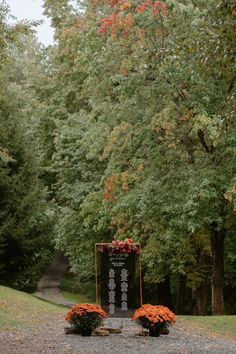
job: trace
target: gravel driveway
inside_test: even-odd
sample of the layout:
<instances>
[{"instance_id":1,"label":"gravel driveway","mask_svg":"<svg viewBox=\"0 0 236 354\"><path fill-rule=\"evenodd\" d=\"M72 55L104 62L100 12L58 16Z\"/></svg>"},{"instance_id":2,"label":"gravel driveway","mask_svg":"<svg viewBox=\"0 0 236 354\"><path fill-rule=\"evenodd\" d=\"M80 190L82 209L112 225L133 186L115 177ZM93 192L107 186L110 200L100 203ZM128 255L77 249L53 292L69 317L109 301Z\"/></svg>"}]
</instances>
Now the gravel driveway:
<instances>
[{"instance_id":1,"label":"gravel driveway","mask_svg":"<svg viewBox=\"0 0 236 354\"><path fill-rule=\"evenodd\" d=\"M112 334L106 337L100 337L93 335L90 337L82 337L79 335L64 335L64 328L68 325L63 319L62 312L59 314L49 314L39 319L43 325L33 325L28 328L23 328L16 330L11 330L0 333L0 354L37 354L41 353L52 354L91 354L95 353L104 354L196 354L236 354L236 341L224 338L224 339L204 333L192 328L186 328L186 324L179 322L174 326L170 328L170 334L154 338L147 336L140 336L136 335L140 332L140 327L138 327L128 319L108 319L104 326L117 328L122 326L122 333L118 334ZM53 261L51 265L39 283L37 296L47 299L52 299L58 303L66 303L59 290L59 280L66 268L66 261L59 255Z\"/></svg>"},{"instance_id":2,"label":"gravel driveway","mask_svg":"<svg viewBox=\"0 0 236 354\"><path fill-rule=\"evenodd\" d=\"M98 337L94 335L90 337L82 337L79 335L64 335L64 328L67 325L59 315L46 316L43 320L44 325L7 332L0 333L0 354L25 354L34 353L59 354L63 353L72 354L90 354L95 353L108 354L138 354L136 353L149 354L155 353L162 354L172 353L179 354L197 353L222 354L227 354L236 353L236 341L214 337L201 333L197 333L192 329L186 329L182 323L178 323L174 326L170 328L170 334L161 336L156 338L136 336L141 329L135 325L128 319L122 319L123 330L121 334L112 334L107 337ZM113 323L115 328L121 319L116 322L111 322ZM116 321L116 319L111 320Z\"/></svg>"}]
</instances>

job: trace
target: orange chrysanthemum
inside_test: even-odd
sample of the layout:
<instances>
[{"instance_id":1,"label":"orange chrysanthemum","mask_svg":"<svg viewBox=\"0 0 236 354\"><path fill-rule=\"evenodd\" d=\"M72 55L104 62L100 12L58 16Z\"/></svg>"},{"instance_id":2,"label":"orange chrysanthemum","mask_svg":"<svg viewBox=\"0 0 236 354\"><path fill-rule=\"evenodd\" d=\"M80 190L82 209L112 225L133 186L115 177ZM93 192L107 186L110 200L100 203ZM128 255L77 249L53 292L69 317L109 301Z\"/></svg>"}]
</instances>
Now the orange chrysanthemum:
<instances>
[{"instance_id":1,"label":"orange chrysanthemum","mask_svg":"<svg viewBox=\"0 0 236 354\"><path fill-rule=\"evenodd\" d=\"M73 317L74 316L76 315L77 317L84 316L90 313L94 313L103 318L107 317L107 315L106 313L100 306L91 304L75 304L77 305L73 306L66 316L65 319L67 321L71 321Z\"/></svg>"},{"instance_id":2,"label":"orange chrysanthemum","mask_svg":"<svg viewBox=\"0 0 236 354\"><path fill-rule=\"evenodd\" d=\"M162 305L157 305L145 304L140 307L140 308L136 310L132 318L133 321L137 321L141 323L142 323L143 320L147 320L149 323L149 325L154 325L166 323L168 324L176 322L176 318L174 313L166 307Z\"/></svg>"}]
</instances>

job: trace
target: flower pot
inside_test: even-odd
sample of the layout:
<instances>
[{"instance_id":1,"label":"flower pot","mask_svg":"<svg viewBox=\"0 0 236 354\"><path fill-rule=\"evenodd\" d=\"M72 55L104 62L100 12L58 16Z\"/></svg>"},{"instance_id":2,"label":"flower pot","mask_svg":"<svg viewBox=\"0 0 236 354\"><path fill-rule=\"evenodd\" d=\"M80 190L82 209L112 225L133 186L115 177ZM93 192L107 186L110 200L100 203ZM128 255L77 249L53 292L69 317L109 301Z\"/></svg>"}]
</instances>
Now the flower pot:
<instances>
[{"instance_id":1,"label":"flower pot","mask_svg":"<svg viewBox=\"0 0 236 354\"><path fill-rule=\"evenodd\" d=\"M80 332L81 336L91 336L92 330L91 328L87 329L80 329Z\"/></svg>"},{"instance_id":2,"label":"flower pot","mask_svg":"<svg viewBox=\"0 0 236 354\"><path fill-rule=\"evenodd\" d=\"M149 328L149 336L155 337L159 337L160 335L160 329L158 328Z\"/></svg>"},{"instance_id":3,"label":"flower pot","mask_svg":"<svg viewBox=\"0 0 236 354\"><path fill-rule=\"evenodd\" d=\"M160 334L164 335L168 335L169 333L169 329L167 327L163 327L165 328L160 329Z\"/></svg>"}]
</instances>

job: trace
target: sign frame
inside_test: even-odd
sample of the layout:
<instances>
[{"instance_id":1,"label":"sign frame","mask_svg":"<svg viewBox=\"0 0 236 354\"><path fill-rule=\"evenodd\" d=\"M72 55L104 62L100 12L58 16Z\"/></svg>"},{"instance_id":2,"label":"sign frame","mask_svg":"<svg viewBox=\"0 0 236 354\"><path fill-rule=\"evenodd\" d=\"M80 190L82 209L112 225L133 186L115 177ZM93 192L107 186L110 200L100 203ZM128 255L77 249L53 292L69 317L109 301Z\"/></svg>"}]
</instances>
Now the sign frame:
<instances>
[{"instance_id":1,"label":"sign frame","mask_svg":"<svg viewBox=\"0 0 236 354\"><path fill-rule=\"evenodd\" d=\"M95 262L94 267L95 265L95 269L96 289L96 304L99 305L99 295L98 276L98 251L100 254L99 247L103 246L107 247L110 245L112 245L112 242L107 242L109 243L95 243L94 250ZM136 255L140 258L138 258L138 262L139 278L139 295L140 305L141 307L143 303L142 284L142 268L141 249L141 244L139 243L133 243L133 245L137 247L139 250L139 254Z\"/></svg>"}]
</instances>

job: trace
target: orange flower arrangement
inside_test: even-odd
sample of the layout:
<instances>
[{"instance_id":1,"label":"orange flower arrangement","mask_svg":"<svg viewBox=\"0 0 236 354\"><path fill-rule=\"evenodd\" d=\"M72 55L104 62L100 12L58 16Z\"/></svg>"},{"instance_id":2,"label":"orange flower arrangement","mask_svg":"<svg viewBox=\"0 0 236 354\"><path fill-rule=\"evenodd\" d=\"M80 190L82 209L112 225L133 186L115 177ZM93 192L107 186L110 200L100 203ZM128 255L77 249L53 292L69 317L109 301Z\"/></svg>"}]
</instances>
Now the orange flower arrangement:
<instances>
[{"instance_id":1,"label":"orange flower arrangement","mask_svg":"<svg viewBox=\"0 0 236 354\"><path fill-rule=\"evenodd\" d=\"M75 304L77 305L73 306L64 319L73 325L72 326L79 330L82 336L83 335L91 335L92 330L101 325L103 320L103 319L107 317L106 313L100 306L91 304ZM88 333L90 334L85 334Z\"/></svg>"},{"instance_id":2,"label":"orange flower arrangement","mask_svg":"<svg viewBox=\"0 0 236 354\"><path fill-rule=\"evenodd\" d=\"M135 321L143 327L149 330L149 334L153 336L153 332L156 332L157 337L158 336L160 330L168 328L169 325L175 323L176 319L175 314L166 307L162 305L157 305L145 304L140 307L140 308L136 310L132 318L133 321Z\"/></svg>"}]
</instances>

